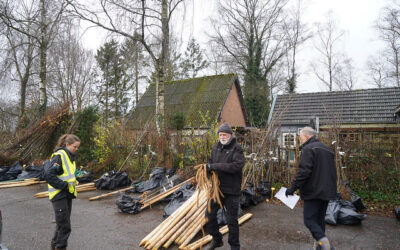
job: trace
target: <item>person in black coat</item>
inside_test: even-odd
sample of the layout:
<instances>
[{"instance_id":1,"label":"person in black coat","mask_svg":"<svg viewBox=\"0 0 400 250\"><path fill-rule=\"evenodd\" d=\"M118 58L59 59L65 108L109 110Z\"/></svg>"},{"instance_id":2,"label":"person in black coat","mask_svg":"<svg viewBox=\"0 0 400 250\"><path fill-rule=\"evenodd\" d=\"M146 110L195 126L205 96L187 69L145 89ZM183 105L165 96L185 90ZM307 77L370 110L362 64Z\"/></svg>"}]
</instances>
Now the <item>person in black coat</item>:
<instances>
[{"instance_id":1,"label":"person in black coat","mask_svg":"<svg viewBox=\"0 0 400 250\"><path fill-rule=\"evenodd\" d=\"M329 200L336 199L337 183L336 185L337 177L335 165L335 156L331 149L316 138L316 131L310 127L306 127L301 130L299 135L302 146L300 147L301 151L299 169L296 175L295 179L292 183L291 187L286 190L286 196L293 195L296 190L300 188L300 196L304 203L304 208L303 212L305 225L310 231L315 241L313 245L313 249L333 249L328 239L325 234L325 216Z\"/></svg>"},{"instance_id":2,"label":"person in black coat","mask_svg":"<svg viewBox=\"0 0 400 250\"><path fill-rule=\"evenodd\" d=\"M217 171L220 184L219 187L224 196L221 200L222 204L226 210L227 216L227 222L229 230L229 236L228 241L231 247L231 249L236 250L240 249L239 234L238 217L240 192L242 180L242 169L245 163L245 160L242 148L233 135L233 131L229 124L223 123L218 130L219 141L215 144L212 150L211 157L207 164L207 168L208 172ZM222 236L219 230L217 219L217 212L219 208L218 204L211 201L211 212L206 211L206 216L208 220L205 226L208 233L214 237L210 245L207 249L212 250L223 245Z\"/></svg>"}]
</instances>

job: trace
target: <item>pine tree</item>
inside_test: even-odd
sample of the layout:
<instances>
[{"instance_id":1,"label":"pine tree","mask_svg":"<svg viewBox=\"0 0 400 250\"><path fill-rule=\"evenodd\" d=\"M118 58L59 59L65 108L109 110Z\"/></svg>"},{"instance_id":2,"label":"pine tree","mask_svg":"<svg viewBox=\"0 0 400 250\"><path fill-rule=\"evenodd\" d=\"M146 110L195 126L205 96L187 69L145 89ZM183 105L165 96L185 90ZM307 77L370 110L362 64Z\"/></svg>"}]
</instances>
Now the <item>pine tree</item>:
<instances>
[{"instance_id":1,"label":"pine tree","mask_svg":"<svg viewBox=\"0 0 400 250\"><path fill-rule=\"evenodd\" d=\"M111 118L118 118L122 116L124 108L127 104L126 81L123 81L124 69L122 62L122 56L120 52L118 43L112 39L111 41L106 43L99 49L97 51L96 59L102 72L103 77L98 96L99 101L103 106L103 119L105 123Z\"/></svg>"},{"instance_id":2,"label":"pine tree","mask_svg":"<svg viewBox=\"0 0 400 250\"><path fill-rule=\"evenodd\" d=\"M193 37L188 43L188 45L184 54L184 56L179 65L180 67L180 76L183 78L192 78L196 77L199 72L200 71L208 67L209 65L210 64L206 61L208 60L203 59L203 55L201 49L199 45Z\"/></svg>"}]
</instances>

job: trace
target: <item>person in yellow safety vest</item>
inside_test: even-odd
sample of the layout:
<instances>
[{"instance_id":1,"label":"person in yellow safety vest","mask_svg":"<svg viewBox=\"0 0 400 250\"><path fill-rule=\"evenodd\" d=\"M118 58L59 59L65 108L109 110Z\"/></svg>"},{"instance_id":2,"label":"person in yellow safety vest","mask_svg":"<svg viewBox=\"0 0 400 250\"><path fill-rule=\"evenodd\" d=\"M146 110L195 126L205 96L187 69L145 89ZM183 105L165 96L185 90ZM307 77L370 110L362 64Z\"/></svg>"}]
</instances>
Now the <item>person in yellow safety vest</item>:
<instances>
[{"instance_id":1,"label":"person in yellow safety vest","mask_svg":"<svg viewBox=\"0 0 400 250\"><path fill-rule=\"evenodd\" d=\"M67 248L67 243L71 230L71 221L70 219L72 207L72 199L77 197L76 186L77 182L74 174L76 169L75 158L76 158L75 154L80 146L80 140L76 135L70 134L65 134L60 137L57 144L55 152L52 154L49 166L45 168L45 180L47 181L48 185L49 198L52 203L54 209L56 224L56 229L53 237L51 241L51 250L63 250Z\"/></svg>"}]
</instances>

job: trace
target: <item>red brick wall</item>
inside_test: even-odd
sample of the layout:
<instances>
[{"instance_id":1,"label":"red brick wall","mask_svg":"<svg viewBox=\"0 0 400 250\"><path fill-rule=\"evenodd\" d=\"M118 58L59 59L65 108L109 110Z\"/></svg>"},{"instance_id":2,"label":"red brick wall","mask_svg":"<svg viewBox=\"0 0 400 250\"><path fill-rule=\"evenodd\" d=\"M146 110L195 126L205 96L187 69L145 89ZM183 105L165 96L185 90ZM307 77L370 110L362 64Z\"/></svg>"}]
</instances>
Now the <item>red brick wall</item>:
<instances>
[{"instance_id":1,"label":"red brick wall","mask_svg":"<svg viewBox=\"0 0 400 250\"><path fill-rule=\"evenodd\" d=\"M232 126L237 127L246 127L246 125L244 115L240 103L237 89L235 85L233 85L233 87L229 94L222 111L220 124L221 124L226 122Z\"/></svg>"}]
</instances>

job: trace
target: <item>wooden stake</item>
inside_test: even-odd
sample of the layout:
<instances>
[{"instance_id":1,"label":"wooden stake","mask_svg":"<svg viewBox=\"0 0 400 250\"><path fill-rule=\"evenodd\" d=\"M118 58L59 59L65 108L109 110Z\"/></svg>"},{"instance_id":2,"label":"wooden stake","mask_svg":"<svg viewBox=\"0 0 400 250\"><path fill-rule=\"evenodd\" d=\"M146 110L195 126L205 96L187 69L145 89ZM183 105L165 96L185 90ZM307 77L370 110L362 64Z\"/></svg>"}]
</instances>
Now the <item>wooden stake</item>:
<instances>
[{"instance_id":1,"label":"wooden stake","mask_svg":"<svg viewBox=\"0 0 400 250\"><path fill-rule=\"evenodd\" d=\"M116 194L122 192L127 191L133 188L132 186L125 188L115 191L100 195L92 197L89 198L89 201L97 200L105 197L112 196L114 194Z\"/></svg>"},{"instance_id":2,"label":"wooden stake","mask_svg":"<svg viewBox=\"0 0 400 250\"><path fill-rule=\"evenodd\" d=\"M141 207L141 210L148 207L162 199L176 191L178 189L186 183L193 180L193 177L192 177L187 180L175 186L160 194L155 196L152 198L148 200L146 200L141 203L145 204Z\"/></svg>"},{"instance_id":3,"label":"wooden stake","mask_svg":"<svg viewBox=\"0 0 400 250\"><path fill-rule=\"evenodd\" d=\"M206 236L202 238L183 248L182 249L190 250L194 250L197 249L206 244L212 240L212 236L210 235L206 235ZM240 217L238 221L239 225L243 224L246 221L252 217L252 213L248 213ZM219 229L219 230L221 234L226 234L229 230L227 225L226 225Z\"/></svg>"},{"instance_id":4,"label":"wooden stake","mask_svg":"<svg viewBox=\"0 0 400 250\"><path fill-rule=\"evenodd\" d=\"M196 202L195 202L198 197L198 193L196 191L189 199L172 214L167 218L171 218L171 220L160 227L160 226L155 229L159 229L147 240L147 242L145 246L147 248L152 248L157 244L159 240L163 238L163 233L168 231L172 228L192 209ZM157 230L152 230L155 231Z\"/></svg>"},{"instance_id":5,"label":"wooden stake","mask_svg":"<svg viewBox=\"0 0 400 250\"><path fill-rule=\"evenodd\" d=\"M175 228L171 230L169 234L167 234L168 241L162 246L166 249L174 242L177 237L181 235L184 230L189 226L196 217L197 213L201 213L203 210L204 212L207 205L207 202L205 198L203 198L203 202L202 202L201 206L196 209L195 208L191 210L190 211L185 218L179 221L180 222L176 224L176 230Z\"/></svg>"},{"instance_id":6,"label":"wooden stake","mask_svg":"<svg viewBox=\"0 0 400 250\"><path fill-rule=\"evenodd\" d=\"M37 184L46 183L46 181L27 181L29 182L24 182L8 184L4 184L0 186L0 189L4 188L19 187L33 185Z\"/></svg>"}]
</instances>

